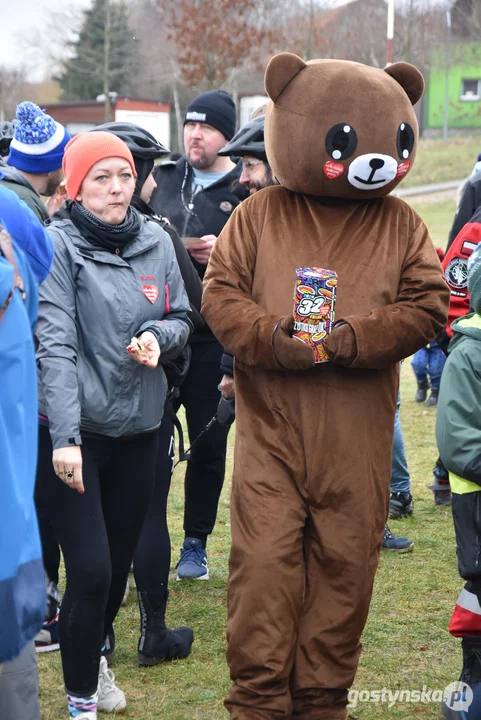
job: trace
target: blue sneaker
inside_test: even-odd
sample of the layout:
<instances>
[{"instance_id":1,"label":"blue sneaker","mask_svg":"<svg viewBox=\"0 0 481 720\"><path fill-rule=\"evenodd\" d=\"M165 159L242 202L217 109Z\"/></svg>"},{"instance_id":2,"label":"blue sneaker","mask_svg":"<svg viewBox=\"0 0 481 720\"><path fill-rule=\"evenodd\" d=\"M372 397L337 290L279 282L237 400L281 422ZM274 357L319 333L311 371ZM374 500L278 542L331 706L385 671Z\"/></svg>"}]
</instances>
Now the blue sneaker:
<instances>
[{"instance_id":1,"label":"blue sneaker","mask_svg":"<svg viewBox=\"0 0 481 720\"><path fill-rule=\"evenodd\" d=\"M388 550L395 551L401 553L405 553L409 552L413 549L414 543L411 539L403 537L399 537L393 534L390 530L387 524L385 527L383 540L382 543L382 550Z\"/></svg>"},{"instance_id":2,"label":"blue sneaker","mask_svg":"<svg viewBox=\"0 0 481 720\"><path fill-rule=\"evenodd\" d=\"M176 567L178 571L177 580L188 579L209 580L209 570L207 564L207 554L200 539L194 538L185 538L180 555L180 559Z\"/></svg>"}]
</instances>

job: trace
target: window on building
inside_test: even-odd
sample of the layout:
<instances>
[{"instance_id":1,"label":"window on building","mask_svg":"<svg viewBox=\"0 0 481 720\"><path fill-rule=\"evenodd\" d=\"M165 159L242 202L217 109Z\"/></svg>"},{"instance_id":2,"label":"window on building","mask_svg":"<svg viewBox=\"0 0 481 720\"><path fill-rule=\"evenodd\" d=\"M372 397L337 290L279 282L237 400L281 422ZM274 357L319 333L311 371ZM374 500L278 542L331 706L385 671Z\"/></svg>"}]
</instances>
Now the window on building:
<instances>
[{"instance_id":1,"label":"window on building","mask_svg":"<svg viewBox=\"0 0 481 720\"><path fill-rule=\"evenodd\" d=\"M481 79L462 79L461 100L468 101L478 101L481 97Z\"/></svg>"}]
</instances>

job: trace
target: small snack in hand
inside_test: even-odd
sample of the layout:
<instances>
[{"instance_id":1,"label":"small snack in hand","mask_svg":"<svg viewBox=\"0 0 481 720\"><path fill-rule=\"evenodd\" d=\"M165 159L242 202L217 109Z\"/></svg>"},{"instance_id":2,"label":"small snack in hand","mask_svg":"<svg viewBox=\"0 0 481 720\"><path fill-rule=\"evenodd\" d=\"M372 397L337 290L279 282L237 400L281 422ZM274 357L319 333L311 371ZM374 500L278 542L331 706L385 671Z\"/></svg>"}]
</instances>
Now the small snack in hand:
<instances>
[{"instance_id":1,"label":"small snack in hand","mask_svg":"<svg viewBox=\"0 0 481 720\"><path fill-rule=\"evenodd\" d=\"M144 345L138 338L134 336L131 340L131 345L136 351L141 352L145 352L146 349Z\"/></svg>"}]
</instances>

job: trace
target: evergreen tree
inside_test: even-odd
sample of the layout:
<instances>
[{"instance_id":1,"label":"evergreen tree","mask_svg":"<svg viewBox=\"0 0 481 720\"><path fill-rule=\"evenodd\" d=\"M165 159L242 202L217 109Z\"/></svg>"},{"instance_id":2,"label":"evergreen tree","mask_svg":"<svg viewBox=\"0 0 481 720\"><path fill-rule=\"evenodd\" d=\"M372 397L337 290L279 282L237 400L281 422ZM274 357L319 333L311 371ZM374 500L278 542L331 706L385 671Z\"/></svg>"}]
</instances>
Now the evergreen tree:
<instances>
[{"instance_id":1,"label":"evergreen tree","mask_svg":"<svg viewBox=\"0 0 481 720\"><path fill-rule=\"evenodd\" d=\"M116 92L120 95L128 95L134 87L134 79L137 63L137 51L135 39L128 23L128 12L124 2L111 0L94 0L92 7L84 11L84 18L76 39L71 45L72 55L64 64L63 73L57 78L62 90L62 100L91 100L103 93Z\"/></svg>"}]
</instances>

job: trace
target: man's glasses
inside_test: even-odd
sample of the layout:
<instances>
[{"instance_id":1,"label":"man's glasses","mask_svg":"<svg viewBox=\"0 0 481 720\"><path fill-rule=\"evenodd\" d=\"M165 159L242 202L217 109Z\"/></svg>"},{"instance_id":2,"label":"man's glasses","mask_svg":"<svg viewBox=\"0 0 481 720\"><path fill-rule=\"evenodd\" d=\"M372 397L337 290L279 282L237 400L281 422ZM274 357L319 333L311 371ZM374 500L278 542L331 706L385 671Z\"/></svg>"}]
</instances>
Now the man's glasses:
<instances>
[{"instance_id":1,"label":"man's glasses","mask_svg":"<svg viewBox=\"0 0 481 720\"><path fill-rule=\"evenodd\" d=\"M242 171L248 174L251 174L254 168L258 165L263 164L263 160L250 160L246 161L242 161Z\"/></svg>"}]
</instances>

